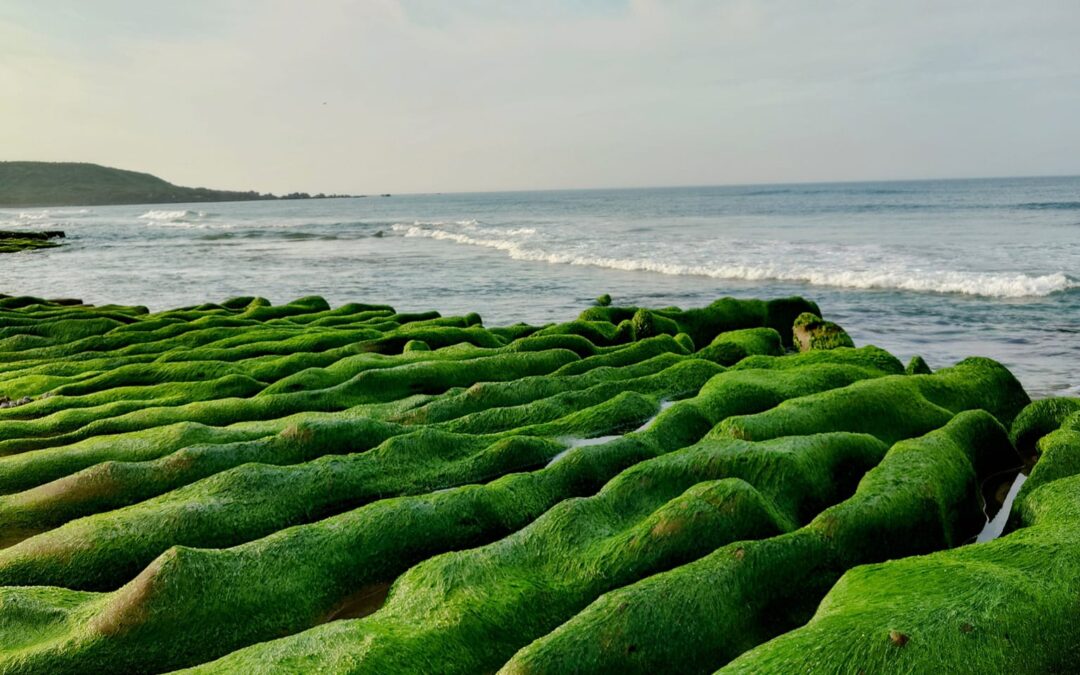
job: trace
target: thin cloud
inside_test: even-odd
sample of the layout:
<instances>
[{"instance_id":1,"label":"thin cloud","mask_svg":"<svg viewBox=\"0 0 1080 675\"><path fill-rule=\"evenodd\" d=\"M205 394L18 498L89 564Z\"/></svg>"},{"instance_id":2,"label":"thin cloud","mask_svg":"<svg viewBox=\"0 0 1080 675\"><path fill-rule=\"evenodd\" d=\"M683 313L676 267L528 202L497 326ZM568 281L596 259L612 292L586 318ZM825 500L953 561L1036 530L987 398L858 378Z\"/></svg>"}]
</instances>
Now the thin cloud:
<instances>
[{"instance_id":1,"label":"thin cloud","mask_svg":"<svg viewBox=\"0 0 1080 675\"><path fill-rule=\"evenodd\" d=\"M230 188L287 191L395 192L888 178L1080 172L1080 123L1073 112L1080 93L1080 47L1072 32L1080 20L1076 2L862 2L598 0L594 2L442 3L431 0L291 2L198 2L167 6L123 0L42 3L17 0L0 9L0 84L8 94L0 105L0 143L6 158L86 160L150 171L174 181Z\"/></svg>"}]
</instances>

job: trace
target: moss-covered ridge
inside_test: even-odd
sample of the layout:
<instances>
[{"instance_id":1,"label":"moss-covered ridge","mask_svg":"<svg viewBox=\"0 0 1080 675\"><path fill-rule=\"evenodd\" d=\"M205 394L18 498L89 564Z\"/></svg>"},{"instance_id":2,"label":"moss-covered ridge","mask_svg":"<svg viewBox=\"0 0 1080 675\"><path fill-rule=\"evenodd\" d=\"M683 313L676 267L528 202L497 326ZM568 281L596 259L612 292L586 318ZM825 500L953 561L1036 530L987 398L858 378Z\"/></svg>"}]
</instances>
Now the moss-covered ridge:
<instances>
[{"instance_id":1,"label":"moss-covered ridge","mask_svg":"<svg viewBox=\"0 0 1080 675\"><path fill-rule=\"evenodd\" d=\"M999 363L973 358L931 374L873 347L853 348L843 329L824 320L816 304L797 298L768 301L724 299L699 309L621 307L605 302L560 325L485 327L479 317L397 312L384 305L331 306L313 296L277 306L255 297L155 313L140 308L21 298L0 298L0 449L0 668L15 672L162 671L197 665L216 671L436 672L603 670L707 671L806 620L837 577L858 564L961 545L978 526L983 508L982 481L1021 463L1002 425L1019 430L1038 422L1019 383ZM812 328L821 339L799 341Z\"/></svg>"},{"instance_id":2,"label":"moss-covered ridge","mask_svg":"<svg viewBox=\"0 0 1080 675\"><path fill-rule=\"evenodd\" d=\"M721 673L803 672L858 673L864 672L1037 673L1073 672L1076 668L1080 638L1080 606L1077 602L1080 571L1080 415L1048 415L1080 409L1080 399L1060 399L1033 403L1018 419L1012 434L1038 442L1042 455L1014 505L1015 531L991 542L927 555L860 567L848 572L826 597L808 624L741 656Z\"/></svg>"},{"instance_id":3,"label":"moss-covered ridge","mask_svg":"<svg viewBox=\"0 0 1080 675\"><path fill-rule=\"evenodd\" d=\"M767 377L768 371L734 371L712 378L698 396L672 405L645 429L599 445L578 447L540 471L512 474L481 487L471 486L400 500L382 500L368 506L208 556L186 548L183 572L172 566L159 573L171 578L183 603L165 602L174 611L153 613L159 621L188 626L182 633L192 640L174 638L170 643L186 658L215 646L193 628L204 627L220 640L232 630L245 638L279 634L283 622L314 622L372 584L390 580L424 556L497 538L520 528L566 497L589 495L620 470L691 443L732 412L745 412L767 407L788 394L844 385L858 378L884 376L877 370L816 362L803 368L784 368L782 377ZM8 572L49 574L56 558L33 556L33 546L43 541L40 536L10 550ZM140 654L134 641L116 640L102 663ZM97 568L108 571L116 553L111 547L96 554ZM839 361L864 362L863 353L856 351L832 355ZM304 551L309 563L299 568L285 551ZM222 612L216 600L225 593L233 598L232 611ZM159 650L157 640L143 642L143 649ZM247 589L248 599L240 605L237 588ZM275 603L267 603L267 583L272 584ZM17 560L23 550L31 552L31 559ZM207 622L191 620L195 615L207 616ZM67 548L86 563L88 557ZM220 577L222 588L211 582Z\"/></svg>"}]
</instances>

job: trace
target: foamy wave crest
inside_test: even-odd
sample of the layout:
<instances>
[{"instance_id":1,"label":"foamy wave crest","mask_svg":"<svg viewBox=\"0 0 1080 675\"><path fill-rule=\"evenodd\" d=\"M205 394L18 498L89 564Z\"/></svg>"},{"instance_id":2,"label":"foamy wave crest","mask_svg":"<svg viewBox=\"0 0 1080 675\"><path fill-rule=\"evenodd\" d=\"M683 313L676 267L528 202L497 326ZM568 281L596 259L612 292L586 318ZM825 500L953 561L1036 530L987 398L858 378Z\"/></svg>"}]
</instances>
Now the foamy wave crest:
<instances>
[{"instance_id":1,"label":"foamy wave crest","mask_svg":"<svg viewBox=\"0 0 1080 675\"><path fill-rule=\"evenodd\" d=\"M472 239L468 236L455 233L451 230L440 229L445 227L456 226L471 232L481 234L486 237L495 236L519 237L536 235L537 229L529 227L503 228L488 226L481 229L477 220L464 220L460 221L416 221L411 225L399 223L391 225L393 231L405 233L405 236L426 236L424 235L409 234L412 230L427 232L442 232L439 236L432 235L432 238L452 239L451 235L463 237L467 239ZM489 239L476 239L480 241L494 241ZM427 228L441 228L437 230L431 230ZM470 243L462 241L461 243Z\"/></svg>"},{"instance_id":2,"label":"foamy wave crest","mask_svg":"<svg viewBox=\"0 0 1080 675\"><path fill-rule=\"evenodd\" d=\"M678 276L698 276L733 281L780 281L859 289L887 289L1007 298L1036 297L1080 287L1080 283L1061 272L1036 276L1017 274L940 270L897 269L829 269L824 265L813 267L797 264L686 264L647 258L620 258L565 251L552 251L525 246L525 242L419 226L395 225L394 229L409 237L421 237L504 251L511 259L607 268L628 271L642 271Z\"/></svg>"},{"instance_id":3,"label":"foamy wave crest","mask_svg":"<svg viewBox=\"0 0 1080 675\"><path fill-rule=\"evenodd\" d=\"M469 220L447 221L415 221L412 226L419 227L443 227L452 225L475 228L480 224L476 219L467 219Z\"/></svg>"},{"instance_id":4,"label":"foamy wave crest","mask_svg":"<svg viewBox=\"0 0 1080 675\"><path fill-rule=\"evenodd\" d=\"M138 217L140 219L157 222L167 222L172 223L189 222L207 217L207 213L202 211L180 210L149 210Z\"/></svg>"},{"instance_id":5,"label":"foamy wave crest","mask_svg":"<svg viewBox=\"0 0 1080 675\"><path fill-rule=\"evenodd\" d=\"M18 214L18 219L22 221L36 221L48 219L64 218L89 214L90 209L45 209L38 211L23 211Z\"/></svg>"}]
</instances>

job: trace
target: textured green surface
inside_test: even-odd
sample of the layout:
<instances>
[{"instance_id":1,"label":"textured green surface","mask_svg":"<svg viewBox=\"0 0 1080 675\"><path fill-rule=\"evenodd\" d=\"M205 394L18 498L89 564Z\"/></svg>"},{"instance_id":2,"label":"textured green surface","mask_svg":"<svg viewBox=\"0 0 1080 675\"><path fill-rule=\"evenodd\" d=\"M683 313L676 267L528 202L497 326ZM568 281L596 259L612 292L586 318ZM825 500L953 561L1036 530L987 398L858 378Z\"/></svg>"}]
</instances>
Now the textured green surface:
<instances>
[{"instance_id":1,"label":"textured green surface","mask_svg":"<svg viewBox=\"0 0 1080 675\"><path fill-rule=\"evenodd\" d=\"M1077 470L1080 415L1072 401L1030 403L1020 384L998 363L975 357L932 373L918 360L907 367L879 348L854 348L846 334L805 299L721 300L700 309L618 307L604 297L571 322L486 328L478 315L400 314L384 305L331 306L316 296L277 306L253 297L156 313L141 308L4 297L0 299L0 672L159 672L192 666L215 672L707 672L748 663L748 671L922 672L912 663L850 638L846 588L881 561L899 557L917 573L938 556L972 556L1016 540L1030 564L1043 559L1042 541L1067 546L1057 491ZM965 545L985 521L983 485L1021 465L1013 440L1036 467L1012 514L1015 533L990 544ZM1052 668L1075 640L1063 627L1073 608L1011 578L1035 601L1019 612L1045 611L1056 656L1034 662ZM933 614L933 603L961 611L930 583L896 606ZM928 631L929 653L958 659L963 643ZM911 650L919 642L915 629L889 627L884 644ZM1062 589L1075 579L1045 563L1047 588ZM817 332L798 354L796 322ZM993 671L993 649L971 662Z\"/></svg>"},{"instance_id":2,"label":"textured green surface","mask_svg":"<svg viewBox=\"0 0 1080 675\"><path fill-rule=\"evenodd\" d=\"M994 541L927 555L856 568L848 573L833 587L807 625L748 652L719 672L728 673L786 673L791 672L856 673L1074 673L1080 660L1080 616L1077 595L1080 584L1080 433L1061 427L1040 438L1041 457L1014 506L1016 530ZM1072 407L1080 401L1036 402L1020 417L1015 432L1030 433L1032 419L1043 419L1048 408Z\"/></svg>"},{"instance_id":3,"label":"textured green surface","mask_svg":"<svg viewBox=\"0 0 1080 675\"><path fill-rule=\"evenodd\" d=\"M32 251L36 250L57 247L60 243L32 238L11 236L9 237L0 237L0 253L14 253L24 251Z\"/></svg>"}]
</instances>

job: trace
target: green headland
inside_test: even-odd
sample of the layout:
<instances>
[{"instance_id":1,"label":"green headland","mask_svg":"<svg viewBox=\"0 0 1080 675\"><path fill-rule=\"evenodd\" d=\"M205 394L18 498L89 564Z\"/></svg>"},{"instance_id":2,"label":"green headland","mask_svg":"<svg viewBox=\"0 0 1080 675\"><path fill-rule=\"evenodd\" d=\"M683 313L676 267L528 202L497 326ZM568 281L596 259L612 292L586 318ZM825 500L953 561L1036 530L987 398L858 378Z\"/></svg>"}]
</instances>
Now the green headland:
<instances>
[{"instance_id":1,"label":"green headland","mask_svg":"<svg viewBox=\"0 0 1080 675\"><path fill-rule=\"evenodd\" d=\"M10 161L0 163L0 207L77 206L237 201L312 198L308 193L294 193L282 196L252 191L236 191L181 187L149 174L102 166L93 163ZM314 195L318 198L328 195Z\"/></svg>"}]
</instances>

